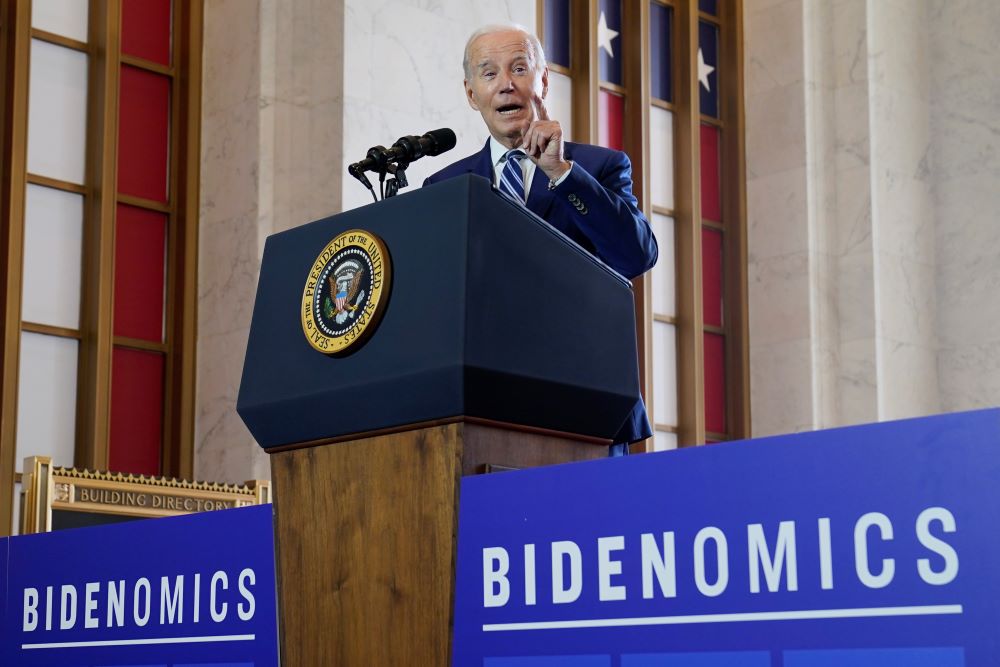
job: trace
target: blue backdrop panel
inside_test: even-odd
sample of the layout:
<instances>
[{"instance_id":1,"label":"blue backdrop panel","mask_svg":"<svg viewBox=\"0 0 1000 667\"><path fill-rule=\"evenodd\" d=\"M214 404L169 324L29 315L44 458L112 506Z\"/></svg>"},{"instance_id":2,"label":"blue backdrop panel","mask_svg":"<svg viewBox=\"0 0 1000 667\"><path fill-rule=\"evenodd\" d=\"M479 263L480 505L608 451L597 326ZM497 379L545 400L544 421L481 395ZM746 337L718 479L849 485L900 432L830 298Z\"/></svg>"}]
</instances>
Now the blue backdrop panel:
<instances>
[{"instance_id":1,"label":"blue backdrop panel","mask_svg":"<svg viewBox=\"0 0 1000 667\"><path fill-rule=\"evenodd\" d=\"M15 537L0 545L0 579L6 584L2 599L6 601L0 652L0 664L25 667L46 666L112 667L170 665L177 667L277 667L277 626L271 505Z\"/></svg>"},{"instance_id":2,"label":"blue backdrop panel","mask_svg":"<svg viewBox=\"0 0 1000 667\"><path fill-rule=\"evenodd\" d=\"M516 664L486 660L571 655L610 656L611 665L802 667L892 665L1000 666L1000 605L995 596L1000 587L1000 532L995 529L1000 507L1000 410L985 410L507 473L462 479L454 647L455 665Z\"/></svg>"}]
</instances>

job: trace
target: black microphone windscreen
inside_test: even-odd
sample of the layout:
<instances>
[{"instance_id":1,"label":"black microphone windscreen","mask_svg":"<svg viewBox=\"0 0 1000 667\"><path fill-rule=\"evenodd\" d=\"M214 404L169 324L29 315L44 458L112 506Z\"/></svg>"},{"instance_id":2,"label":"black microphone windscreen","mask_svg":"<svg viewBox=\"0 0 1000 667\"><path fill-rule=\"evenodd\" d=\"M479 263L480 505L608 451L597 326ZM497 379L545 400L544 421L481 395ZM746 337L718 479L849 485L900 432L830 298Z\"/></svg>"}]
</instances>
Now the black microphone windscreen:
<instances>
[{"instance_id":1,"label":"black microphone windscreen","mask_svg":"<svg viewBox=\"0 0 1000 667\"><path fill-rule=\"evenodd\" d=\"M432 139L432 146L426 151L426 155L434 156L450 150L455 147L457 140L456 136L453 130L449 128L443 128L427 132L424 136Z\"/></svg>"}]
</instances>

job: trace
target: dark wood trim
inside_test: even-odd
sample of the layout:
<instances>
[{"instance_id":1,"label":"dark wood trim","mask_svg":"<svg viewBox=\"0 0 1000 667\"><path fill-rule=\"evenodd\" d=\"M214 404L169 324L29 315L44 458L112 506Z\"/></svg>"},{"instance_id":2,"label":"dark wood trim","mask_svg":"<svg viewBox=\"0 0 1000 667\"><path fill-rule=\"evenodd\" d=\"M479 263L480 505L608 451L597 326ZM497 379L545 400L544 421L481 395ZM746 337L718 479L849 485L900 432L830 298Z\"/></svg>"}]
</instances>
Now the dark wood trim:
<instances>
[{"instance_id":1,"label":"dark wood trim","mask_svg":"<svg viewBox=\"0 0 1000 667\"><path fill-rule=\"evenodd\" d=\"M13 493L16 467L16 436L22 278L22 254L27 162L28 80L30 65L30 5L25 2L5 2L0 5L0 208L0 319L0 445L0 535L10 535L13 529L15 501Z\"/></svg>"},{"instance_id":2,"label":"dark wood trim","mask_svg":"<svg viewBox=\"0 0 1000 667\"><path fill-rule=\"evenodd\" d=\"M347 435L321 439L268 448L266 453L271 454L293 450L355 441L373 437L378 437L460 423L496 428L519 433L572 440L603 447L607 447L613 442L609 439L605 439L565 432L462 415L448 417Z\"/></svg>"},{"instance_id":3,"label":"dark wood trim","mask_svg":"<svg viewBox=\"0 0 1000 667\"><path fill-rule=\"evenodd\" d=\"M717 26L721 27L723 22L719 16L715 16L706 12L698 11L698 19L711 23ZM724 5L727 0L721 0L719 4Z\"/></svg>"},{"instance_id":4,"label":"dark wood trim","mask_svg":"<svg viewBox=\"0 0 1000 667\"><path fill-rule=\"evenodd\" d=\"M658 322L674 325L676 326L678 323L677 318L673 316L658 313L654 313L653 317L653 321Z\"/></svg>"},{"instance_id":5,"label":"dark wood trim","mask_svg":"<svg viewBox=\"0 0 1000 667\"><path fill-rule=\"evenodd\" d=\"M656 107L673 112L676 108L674 103L660 99L652 96L650 102L652 106Z\"/></svg>"},{"instance_id":6,"label":"dark wood trim","mask_svg":"<svg viewBox=\"0 0 1000 667\"><path fill-rule=\"evenodd\" d=\"M709 333L726 336L728 332L726 328L707 324L703 324L703 332Z\"/></svg>"},{"instance_id":7,"label":"dark wood trim","mask_svg":"<svg viewBox=\"0 0 1000 667\"><path fill-rule=\"evenodd\" d=\"M652 213L665 216L672 218L676 218L676 214L675 209L661 206L653 205L649 208L651 208Z\"/></svg>"},{"instance_id":8,"label":"dark wood trim","mask_svg":"<svg viewBox=\"0 0 1000 667\"><path fill-rule=\"evenodd\" d=\"M701 123L722 129L726 126L722 118L715 118L704 114L700 114L699 117Z\"/></svg>"},{"instance_id":9,"label":"dark wood trim","mask_svg":"<svg viewBox=\"0 0 1000 667\"><path fill-rule=\"evenodd\" d=\"M122 53L121 56L121 64L127 65L161 75L169 77L174 77L175 73L172 67L164 65L138 57Z\"/></svg>"},{"instance_id":10,"label":"dark wood trim","mask_svg":"<svg viewBox=\"0 0 1000 667\"><path fill-rule=\"evenodd\" d=\"M573 129L575 141L582 143L597 143L599 130L597 113L598 103L598 52L590 46L596 43L597 35L596 29L599 0L579 0L571 3L570 17L571 47L571 59L573 74L572 88L573 120Z\"/></svg>"},{"instance_id":11,"label":"dark wood trim","mask_svg":"<svg viewBox=\"0 0 1000 667\"><path fill-rule=\"evenodd\" d=\"M89 42L96 47L90 59L86 180L88 192L84 216L84 255L81 315L82 338L77 392L78 408L75 466L87 469L107 470L109 460L113 293L115 196L117 177L117 133L120 69L117 56L120 49L120 18L121 0L90 0L89 23Z\"/></svg>"},{"instance_id":12,"label":"dark wood trim","mask_svg":"<svg viewBox=\"0 0 1000 667\"><path fill-rule=\"evenodd\" d=\"M678 430L676 426L663 423L654 423L654 431L658 431L671 433L676 434Z\"/></svg>"},{"instance_id":13,"label":"dark wood trim","mask_svg":"<svg viewBox=\"0 0 1000 667\"><path fill-rule=\"evenodd\" d=\"M177 64L178 74L174 86L176 100L171 165L177 171L172 177L173 189L171 200L176 205L171 227L177 235L172 239L176 252L171 263L172 303L170 329L171 355L167 402L169 408L164 421L170 426L165 435L162 464L165 474L191 479L194 473L194 455L196 356L198 235L203 22L203 3L195 1L184 0L175 4L175 47L174 60Z\"/></svg>"},{"instance_id":14,"label":"dark wood trim","mask_svg":"<svg viewBox=\"0 0 1000 667\"><path fill-rule=\"evenodd\" d=\"M701 223L703 227L707 227L717 231L723 232L727 232L727 227L725 223L710 220L706 219L702 219Z\"/></svg>"},{"instance_id":15,"label":"dark wood trim","mask_svg":"<svg viewBox=\"0 0 1000 667\"><path fill-rule=\"evenodd\" d=\"M599 86L600 90L610 92L622 96L627 96L630 86L619 85L608 82L607 81L599 80ZM623 64L623 73L626 79L628 78L629 70L629 65L627 56L622 54L626 60ZM625 18L623 15L623 23L625 23ZM631 40L637 42L640 40Z\"/></svg>"},{"instance_id":16,"label":"dark wood trim","mask_svg":"<svg viewBox=\"0 0 1000 667\"><path fill-rule=\"evenodd\" d=\"M113 346L143 351L153 352L163 354L169 354L169 345L165 343L127 337L121 336L113 336Z\"/></svg>"},{"instance_id":17,"label":"dark wood trim","mask_svg":"<svg viewBox=\"0 0 1000 667\"><path fill-rule=\"evenodd\" d=\"M88 191L87 186L36 174L28 173L26 177L27 183L60 190L63 191L82 195L86 195Z\"/></svg>"},{"instance_id":18,"label":"dark wood trim","mask_svg":"<svg viewBox=\"0 0 1000 667\"><path fill-rule=\"evenodd\" d=\"M650 162L649 137L650 77L650 52L648 40L649 0L623 0L621 32L635 37L623 42L622 60L624 87L615 86L625 98L625 107L623 140L625 152L630 156L632 164L633 189L641 209L649 216L651 209L648 167ZM648 406L653 406L652 342L652 285L651 274L647 273L633 281L640 388ZM645 441L631 445L630 451L637 453L652 450L652 443ZM602 83L602 88L609 87Z\"/></svg>"},{"instance_id":19,"label":"dark wood trim","mask_svg":"<svg viewBox=\"0 0 1000 667\"><path fill-rule=\"evenodd\" d=\"M567 76L573 76L570 68L560 65L552 63L547 63L547 67L549 68L550 72L558 73Z\"/></svg>"},{"instance_id":20,"label":"dark wood trim","mask_svg":"<svg viewBox=\"0 0 1000 667\"><path fill-rule=\"evenodd\" d=\"M79 340L82 336L80 331L72 328L61 327L26 321L22 321L21 326L22 331L66 338L70 338Z\"/></svg>"},{"instance_id":21,"label":"dark wood trim","mask_svg":"<svg viewBox=\"0 0 1000 667\"><path fill-rule=\"evenodd\" d=\"M673 26L676 57L673 63L676 102L675 119L675 240L677 275L677 309L678 447L704 443L705 426L704 407L704 355L702 329L703 315L701 261L700 145L699 84L694 65L697 61L698 43L698 18L693 1L677 4Z\"/></svg>"},{"instance_id":22,"label":"dark wood trim","mask_svg":"<svg viewBox=\"0 0 1000 667\"><path fill-rule=\"evenodd\" d=\"M751 400L749 375L747 269L747 221L746 190L744 93L743 28L743 0L724 0L718 9L725 29L720 35L720 67L732 77L732 83L721 90L720 110L727 129L722 133L721 150L722 209L723 219L727 221L724 249L724 266L728 269L725 275L724 293L726 330L727 421L730 437L741 439L751 437Z\"/></svg>"},{"instance_id":23,"label":"dark wood trim","mask_svg":"<svg viewBox=\"0 0 1000 667\"><path fill-rule=\"evenodd\" d=\"M31 38L89 54L90 48L88 43L37 28L31 28Z\"/></svg>"},{"instance_id":24,"label":"dark wood trim","mask_svg":"<svg viewBox=\"0 0 1000 667\"><path fill-rule=\"evenodd\" d=\"M169 204L130 195L117 193L117 201L123 204L167 214L174 214L174 207Z\"/></svg>"}]
</instances>

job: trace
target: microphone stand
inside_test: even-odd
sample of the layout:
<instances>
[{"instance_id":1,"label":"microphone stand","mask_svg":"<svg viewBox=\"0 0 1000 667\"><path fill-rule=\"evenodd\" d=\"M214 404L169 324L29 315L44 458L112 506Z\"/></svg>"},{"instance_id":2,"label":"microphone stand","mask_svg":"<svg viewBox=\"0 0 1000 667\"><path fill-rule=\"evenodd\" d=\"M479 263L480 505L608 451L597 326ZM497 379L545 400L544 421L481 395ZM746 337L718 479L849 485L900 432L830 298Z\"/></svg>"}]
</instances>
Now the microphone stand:
<instances>
[{"instance_id":1,"label":"microphone stand","mask_svg":"<svg viewBox=\"0 0 1000 667\"><path fill-rule=\"evenodd\" d=\"M396 163L387 165L387 170L395 176L387 181L385 192L383 199L397 195L399 189L404 188L408 186L405 170L410 162L399 159Z\"/></svg>"}]
</instances>

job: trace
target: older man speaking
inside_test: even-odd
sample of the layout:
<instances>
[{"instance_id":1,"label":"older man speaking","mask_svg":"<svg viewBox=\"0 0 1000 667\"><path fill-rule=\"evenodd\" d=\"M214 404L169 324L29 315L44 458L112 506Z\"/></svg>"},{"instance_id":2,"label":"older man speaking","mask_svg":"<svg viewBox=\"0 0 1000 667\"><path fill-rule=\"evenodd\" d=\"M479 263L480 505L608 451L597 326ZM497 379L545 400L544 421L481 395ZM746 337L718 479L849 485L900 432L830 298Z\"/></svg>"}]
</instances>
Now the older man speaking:
<instances>
[{"instance_id":1,"label":"older man speaking","mask_svg":"<svg viewBox=\"0 0 1000 667\"><path fill-rule=\"evenodd\" d=\"M657 258L657 243L632 191L631 164L624 152L565 141L560 123L549 117L545 102L548 92L548 69L539 39L518 25L487 26L473 33L467 42L463 64L465 93L470 106L481 113L490 135L483 149L428 177L424 186L467 173L481 175L624 276L633 278L652 268ZM615 439L612 454L627 453L627 444L652 435L644 406L640 400Z\"/></svg>"}]
</instances>

